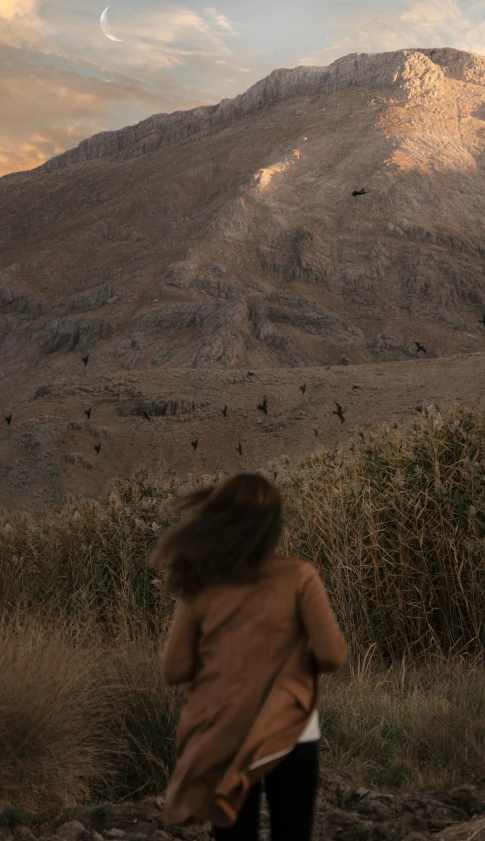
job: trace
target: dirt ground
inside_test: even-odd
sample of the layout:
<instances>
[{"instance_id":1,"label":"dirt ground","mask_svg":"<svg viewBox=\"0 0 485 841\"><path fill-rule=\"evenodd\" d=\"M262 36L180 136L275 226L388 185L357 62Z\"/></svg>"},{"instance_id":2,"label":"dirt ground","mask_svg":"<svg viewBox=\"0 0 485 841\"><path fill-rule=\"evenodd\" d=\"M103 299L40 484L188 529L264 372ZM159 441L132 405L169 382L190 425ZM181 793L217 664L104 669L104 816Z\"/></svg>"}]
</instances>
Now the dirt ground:
<instances>
[{"instance_id":1,"label":"dirt ground","mask_svg":"<svg viewBox=\"0 0 485 841\"><path fill-rule=\"evenodd\" d=\"M337 774L323 772L321 776L313 835L314 841L432 841L483 841L485 837L485 793L472 785L466 785L446 791L436 791L423 794L404 794L395 796L358 787ZM82 807L68 810L54 821L0 829L0 841L62 841L173 841L177 839L192 839L196 841L208 841L212 837L209 825L164 829L163 817L163 797L148 799L138 804L126 803L120 805L106 804L90 808ZM269 841L268 817L263 796L261 841Z\"/></svg>"},{"instance_id":2,"label":"dirt ground","mask_svg":"<svg viewBox=\"0 0 485 841\"><path fill-rule=\"evenodd\" d=\"M152 372L142 371L121 378L103 376L88 366L79 375L58 377L53 384L38 382L36 392L30 384L16 390L11 424L0 427L0 462L2 466L0 504L6 508L44 510L59 504L66 492L98 497L111 477L131 474L137 470L162 471L182 477L267 468L286 455L294 467L319 443L330 449L346 442L360 430L385 422L411 423L421 415L415 410L422 400L424 405L458 403L464 406L485 406L485 355L475 354L435 359L423 359L368 365L338 365L322 368L255 369L250 376L247 370L219 370L181 369ZM339 421L334 400L343 405L345 421ZM256 407L267 397L267 415ZM93 408L89 420L84 413L87 408ZM100 454L93 449L101 442Z\"/></svg>"}]
</instances>

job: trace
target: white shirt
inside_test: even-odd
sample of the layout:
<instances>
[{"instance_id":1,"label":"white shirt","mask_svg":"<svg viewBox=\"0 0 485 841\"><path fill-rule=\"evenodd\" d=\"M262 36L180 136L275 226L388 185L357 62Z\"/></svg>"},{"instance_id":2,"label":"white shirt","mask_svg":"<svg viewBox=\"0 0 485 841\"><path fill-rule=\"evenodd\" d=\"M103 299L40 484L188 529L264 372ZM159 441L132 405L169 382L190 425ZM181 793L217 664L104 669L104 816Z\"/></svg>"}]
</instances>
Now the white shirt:
<instances>
[{"instance_id":1,"label":"white shirt","mask_svg":"<svg viewBox=\"0 0 485 841\"><path fill-rule=\"evenodd\" d=\"M299 738L297 743L316 741L320 739L321 733L319 725L318 711L315 709L305 729ZM291 752L294 748L290 748L283 751L278 752L262 759L252 764L248 770L250 770L268 762L269 761L283 756Z\"/></svg>"}]
</instances>

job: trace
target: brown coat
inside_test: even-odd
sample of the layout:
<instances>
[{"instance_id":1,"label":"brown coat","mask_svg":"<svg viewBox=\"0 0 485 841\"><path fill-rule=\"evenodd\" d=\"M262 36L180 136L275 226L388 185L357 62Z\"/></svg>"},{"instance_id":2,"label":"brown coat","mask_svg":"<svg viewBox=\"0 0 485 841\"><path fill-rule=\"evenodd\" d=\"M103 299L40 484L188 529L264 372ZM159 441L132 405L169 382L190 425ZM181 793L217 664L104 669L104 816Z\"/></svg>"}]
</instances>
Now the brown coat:
<instances>
[{"instance_id":1,"label":"brown coat","mask_svg":"<svg viewBox=\"0 0 485 841\"><path fill-rule=\"evenodd\" d=\"M219 584L202 591L193 599L178 602L168 640L162 656L162 672L167 685L190 682L177 733L177 762L166 796L165 821L167 825L209 821L219 827L231 826L237 818L251 785L271 771L281 760L274 760L248 772L248 767L259 759L294 746L318 703L318 673L334 671L348 661L348 648L329 601L327 593L316 567L308 562L275 554L264 566L261 577L257 584Z\"/></svg>"}]
</instances>

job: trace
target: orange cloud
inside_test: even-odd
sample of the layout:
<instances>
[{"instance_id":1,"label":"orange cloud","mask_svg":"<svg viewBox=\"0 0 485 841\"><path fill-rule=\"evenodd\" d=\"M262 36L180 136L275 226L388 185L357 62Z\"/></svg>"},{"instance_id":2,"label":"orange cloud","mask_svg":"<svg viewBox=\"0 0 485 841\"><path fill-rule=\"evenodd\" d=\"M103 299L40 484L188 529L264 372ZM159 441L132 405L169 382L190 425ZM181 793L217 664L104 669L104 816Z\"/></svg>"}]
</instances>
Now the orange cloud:
<instances>
[{"instance_id":1,"label":"orange cloud","mask_svg":"<svg viewBox=\"0 0 485 841\"><path fill-rule=\"evenodd\" d=\"M162 71L188 65L194 72L194 78L204 78L207 88L212 81L220 83L222 72L246 71L242 56L237 59L225 43L225 38L235 34L229 19L210 6L199 14L194 11L178 7L132 13L130 20L117 9L114 20L117 34L128 39L127 43L114 46L103 37L95 17L92 21L81 15L69 17L67 3L55 0L0 0L0 114L5 116L0 121L0 176L15 171L30 169L100 131L118 129L137 122L155 113L176 111L213 103L219 98L207 96L209 90L190 88L185 79L179 83Z\"/></svg>"},{"instance_id":2,"label":"orange cloud","mask_svg":"<svg viewBox=\"0 0 485 841\"><path fill-rule=\"evenodd\" d=\"M16 17L24 17L32 15L36 10L38 0L0 0L0 17L7 19L12 19Z\"/></svg>"},{"instance_id":3,"label":"orange cloud","mask_svg":"<svg viewBox=\"0 0 485 841\"><path fill-rule=\"evenodd\" d=\"M46 61L38 68L25 50L3 47L3 58L0 62L1 81L0 88L0 114L8 114L8 120L0 120L0 176L13 172L31 169L67 149L73 148L82 140L104 130L114 130L139 121L152 114L207 104L195 95L191 97L190 91L172 83L166 85L166 92L147 90L143 83L126 75L111 74L111 84L107 84L100 78L86 75L86 68L68 70L62 70Z\"/></svg>"}]
</instances>

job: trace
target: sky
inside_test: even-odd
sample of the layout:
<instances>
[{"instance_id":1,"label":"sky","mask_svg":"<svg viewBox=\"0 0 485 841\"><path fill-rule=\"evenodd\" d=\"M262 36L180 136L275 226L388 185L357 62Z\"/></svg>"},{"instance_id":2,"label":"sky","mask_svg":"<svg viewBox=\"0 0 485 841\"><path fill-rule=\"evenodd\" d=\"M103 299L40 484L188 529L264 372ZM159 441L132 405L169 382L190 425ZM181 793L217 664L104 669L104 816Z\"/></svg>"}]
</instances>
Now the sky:
<instances>
[{"instance_id":1,"label":"sky","mask_svg":"<svg viewBox=\"0 0 485 841\"><path fill-rule=\"evenodd\" d=\"M485 55L485 1L469 0L327 0L166 0L113 0L107 13L107 32L120 40L111 40L103 32L99 21L107 0L0 0L0 175L30 169L100 131L119 129L161 112L170 113L235 97L277 68L303 65L326 66L344 55L357 52L376 53L407 48L449 46Z\"/></svg>"}]
</instances>

